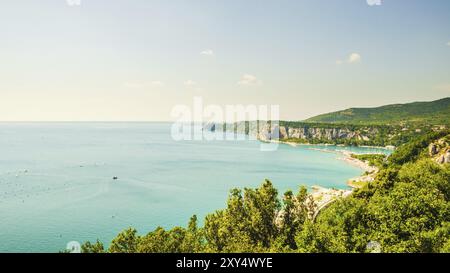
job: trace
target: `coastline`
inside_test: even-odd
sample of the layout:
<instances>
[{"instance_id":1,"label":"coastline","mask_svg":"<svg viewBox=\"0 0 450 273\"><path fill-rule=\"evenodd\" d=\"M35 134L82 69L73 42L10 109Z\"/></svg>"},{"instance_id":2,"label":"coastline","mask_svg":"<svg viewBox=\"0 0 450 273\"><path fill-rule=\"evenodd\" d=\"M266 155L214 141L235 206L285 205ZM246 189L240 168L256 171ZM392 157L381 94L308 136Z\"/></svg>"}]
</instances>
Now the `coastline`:
<instances>
[{"instance_id":1,"label":"coastline","mask_svg":"<svg viewBox=\"0 0 450 273\"><path fill-rule=\"evenodd\" d=\"M267 143L285 144L293 147L304 146L325 146L346 147L355 147L366 148L379 149L391 151L395 150L397 148L394 146L389 145L387 146L371 146L369 145L351 146L343 144L339 144L321 143L300 143L287 141L279 140L264 140L258 139L259 141ZM321 149L315 148L319 151Z\"/></svg>"},{"instance_id":2,"label":"coastline","mask_svg":"<svg viewBox=\"0 0 450 273\"><path fill-rule=\"evenodd\" d=\"M341 198L346 198L352 194L355 190L361 188L366 184L372 182L379 170L375 167L369 166L368 163L358 159L352 157L353 153L346 151L326 151L319 149L314 149L319 151L337 153L343 155L337 159L341 160L351 165L359 168L365 172L357 177L348 179L346 184L352 189L347 190L339 189L327 188L319 186L312 186L313 191L311 195L317 206L314 212L312 219L315 220L320 211Z\"/></svg>"},{"instance_id":3,"label":"coastline","mask_svg":"<svg viewBox=\"0 0 450 273\"><path fill-rule=\"evenodd\" d=\"M348 147L353 147L351 146L331 144L313 144L295 143L277 140L264 141L264 142L283 144L288 145L293 147L304 146L313 146L309 150L313 150L322 152L338 154L342 156L337 159L343 161L368 173L378 172L378 168L371 166L366 162L353 157L351 156L354 154L358 154L349 151L339 150L330 150L322 149L314 147L315 146L325 146ZM380 149L393 150L389 147L371 146L356 146L354 147L369 148ZM382 154L380 153L374 153L372 154Z\"/></svg>"},{"instance_id":4,"label":"coastline","mask_svg":"<svg viewBox=\"0 0 450 273\"><path fill-rule=\"evenodd\" d=\"M319 144L297 143L275 140L264 141L265 142L283 144L293 147L306 146L313 146L308 148L307 149L330 153L334 153L340 155L337 159L346 162L346 163L362 170L363 172L360 176L348 179L346 185L352 189L345 190L343 189L328 188L316 185L310 187L314 190L309 194L315 202L315 208L312 214L312 220L314 221L320 212L322 210L341 198L346 198L352 194L356 189L361 188L366 184L372 182L379 170L377 167L371 166L366 162L353 157L352 158L353 152L341 150L328 150L315 147L314 146L327 146L346 147L350 147L345 145L327 144ZM384 149L392 151L395 147L365 146L358 146L356 147L367 148Z\"/></svg>"}]
</instances>

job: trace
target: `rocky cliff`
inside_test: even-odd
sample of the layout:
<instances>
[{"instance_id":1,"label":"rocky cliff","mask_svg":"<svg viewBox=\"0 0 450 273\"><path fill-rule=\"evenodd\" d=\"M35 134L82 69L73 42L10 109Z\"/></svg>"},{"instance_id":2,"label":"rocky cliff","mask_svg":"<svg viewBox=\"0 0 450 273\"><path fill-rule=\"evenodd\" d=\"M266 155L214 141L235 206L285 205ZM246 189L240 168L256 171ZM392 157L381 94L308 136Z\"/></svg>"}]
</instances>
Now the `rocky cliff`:
<instances>
[{"instance_id":1,"label":"rocky cliff","mask_svg":"<svg viewBox=\"0 0 450 273\"><path fill-rule=\"evenodd\" d=\"M428 146L429 154L437 163L442 164L446 164L450 163L450 146L449 141L447 138L443 138L431 144Z\"/></svg>"},{"instance_id":2,"label":"rocky cliff","mask_svg":"<svg viewBox=\"0 0 450 273\"><path fill-rule=\"evenodd\" d=\"M369 141L371 136L376 134L378 130L368 130L364 131L356 130L351 130L347 128L325 128L304 126L302 127L296 127L282 126L276 125L274 126L266 125L257 133L258 139L265 140L277 139L281 140L286 139L302 139L307 141L312 139L319 140L326 140L331 141L339 139L354 139L364 141Z\"/></svg>"},{"instance_id":3,"label":"rocky cliff","mask_svg":"<svg viewBox=\"0 0 450 273\"><path fill-rule=\"evenodd\" d=\"M257 138L258 139L264 141L276 140L309 143L311 142L316 143L339 143L345 141L351 141L360 142L361 144L368 143L376 137L380 135L380 130L376 127L367 127L341 126L335 125L330 127L318 124L299 123L279 122L281 123L259 122L240 122L242 123L220 125L215 123L215 127L209 124L205 127L210 128L214 128L214 131L223 131L247 134Z\"/></svg>"}]
</instances>

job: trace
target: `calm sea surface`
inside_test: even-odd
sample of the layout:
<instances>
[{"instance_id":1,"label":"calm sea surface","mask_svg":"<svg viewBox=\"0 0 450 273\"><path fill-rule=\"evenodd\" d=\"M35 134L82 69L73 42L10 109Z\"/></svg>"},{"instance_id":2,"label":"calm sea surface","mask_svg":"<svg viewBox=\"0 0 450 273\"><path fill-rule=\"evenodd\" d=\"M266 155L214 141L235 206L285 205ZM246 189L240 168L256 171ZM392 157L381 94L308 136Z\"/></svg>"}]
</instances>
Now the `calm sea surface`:
<instances>
[{"instance_id":1,"label":"calm sea surface","mask_svg":"<svg viewBox=\"0 0 450 273\"><path fill-rule=\"evenodd\" d=\"M56 252L64 249L69 241L101 240L107 244L118 232L130 226L137 228L141 235L159 226L168 228L178 225L185 225L191 215L196 214L202 219L207 213L224 207L229 189L236 187L257 187L265 178L270 179L281 192L290 189L296 191L300 185L345 188L347 179L359 175L362 171L338 159L341 155L312 150L307 146L295 147L280 145L278 150L273 152L260 152L260 142L252 141L173 141L170 134L170 124L158 123L0 123L0 252ZM356 152L386 152L382 150L364 148L320 147L329 150L344 149Z\"/></svg>"}]
</instances>

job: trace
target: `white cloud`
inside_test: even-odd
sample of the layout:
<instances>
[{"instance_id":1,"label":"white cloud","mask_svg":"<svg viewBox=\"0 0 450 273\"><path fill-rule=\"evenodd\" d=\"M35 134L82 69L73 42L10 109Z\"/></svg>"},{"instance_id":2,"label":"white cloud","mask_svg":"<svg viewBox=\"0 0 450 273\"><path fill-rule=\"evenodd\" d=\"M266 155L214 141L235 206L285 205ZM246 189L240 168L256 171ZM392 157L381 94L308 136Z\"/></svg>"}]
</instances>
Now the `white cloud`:
<instances>
[{"instance_id":1,"label":"white cloud","mask_svg":"<svg viewBox=\"0 0 450 273\"><path fill-rule=\"evenodd\" d=\"M72 6L80 6L81 4L81 0L66 0L67 5Z\"/></svg>"},{"instance_id":2,"label":"white cloud","mask_svg":"<svg viewBox=\"0 0 450 273\"><path fill-rule=\"evenodd\" d=\"M449 46L450 46L450 41L446 44Z\"/></svg>"},{"instance_id":3,"label":"white cloud","mask_svg":"<svg viewBox=\"0 0 450 273\"><path fill-rule=\"evenodd\" d=\"M208 49L204 50L199 54L206 56L213 56L215 55L213 51L214 50Z\"/></svg>"},{"instance_id":4,"label":"white cloud","mask_svg":"<svg viewBox=\"0 0 450 273\"><path fill-rule=\"evenodd\" d=\"M263 83L254 76L249 74L244 74L238 82L238 85L249 86L261 85Z\"/></svg>"},{"instance_id":5,"label":"white cloud","mask_svg":"<svg viewBox=\"0 0 450 273\"><path fill-rule=\"evenodd\" d=\"M192 86L196 85L196 82L192 80L188 80L184 82L184 85L190 87L188 86Z\"/></svg>"},{"instance_id":6,"label":"white cloud","mask_svg":"<svg viewBox=\"0 0 450 273\"><path fill-rule=\"evenodd\" d=\"M344 61L340 59L336 60L336 65L341 65L345 63L351 64L355 64L361 62L361 55L357 53L352 53L347 57L348 58Z\"/></svg>"},{"instance_id":7,"label":"white cloud","mask_svg":"<svg viewBox=\"0 0 450 273\"><path fill-rule=\"evenodd\" d=\"M378 6L382 5L382 0L368 0L366 1L369 6Z\"/></svg>"},{"instance_id":8,"label":"white cloud","mask_svg":"<svg viewBox=\"0 0 450 273\"><path fill-rule=\"evenodd\" d=\"M357 53L352 53L348 58L348 63L357 63L361 62L361 55Z\"/></svg>"}]
</instances>

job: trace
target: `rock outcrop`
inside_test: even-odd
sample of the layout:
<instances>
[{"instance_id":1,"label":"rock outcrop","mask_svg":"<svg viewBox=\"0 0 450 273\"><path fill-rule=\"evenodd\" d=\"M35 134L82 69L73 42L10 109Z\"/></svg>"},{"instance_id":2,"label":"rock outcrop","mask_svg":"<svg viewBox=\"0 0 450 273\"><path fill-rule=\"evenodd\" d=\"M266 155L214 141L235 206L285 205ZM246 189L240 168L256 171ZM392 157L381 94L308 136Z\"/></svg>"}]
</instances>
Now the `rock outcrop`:
<instances>
[{"instance_id":1,"label":"rock outcrop","mask_svg":"<svg viewBox=\"0 0 450 273\"><path fill-rule=\"evenodd\" d=\"M351 127L340 127L336 126L336 128L320 127L320 125L304 124L296 126L289 126L277 123L263 122L250 122L246 124L242 123L232 124L217 124L213 126L210 124L204 128L210 127L207 129L218 131L222 130L231 132L247 134L253 136L262 141L296 139L303 140L307 142L312 140L328 142L332 142L336 140L355 140L364 142L368 142L372 139L379 133L377 128L372 128L368 127L363 129L354 129Z\"/></svg>"},{"instance_id":2,"label":"rock outcrop","mask_svg":"<svg viewBox=\"0 0 450 273\"><path fill-rule=\"evenodd\" d=\"M353 139L363 141L369 141L372 137L376 135L377 131L376 129L364 131L357 130L353 130L346 128L325 128L304 126L302 127L298 127L280 126L276 125L272 126L266 125L262 126L258 132L249 132L252 133L256 133L258 139L265 140L270 140L277 139L281 140L288 139L298 139L309 140L313 139L318 140L324 140L331 141L339 139Z\"/></svg>"},{"instance_id":3,"label":"rock outcrop","mask_svg":"<svg viewBox=\"0 0 450 273\"><path fill-rule=\"evenodd\" d=\"M445 164L450 163L450 151L448 151L444 154L440 155L435 159L437 163L441 164Z\"/></svg>"},{"instance_id":4,"label":"rock outcrop","mask_svg":"<svg viewBox=\"0 0 450 273\"><path fill-rule=\"evenodd\" d=\"M446 138L442 138L442 139L430 144L428 148L429 156L433 158L437 163L442 164L446 164L450 163L450 146L448 141Z\"/></svg>"},{"instance_id":5,"label":"rock outcrop","mask_svg":"<svg viewBox=\"0 0 450 273\"><path fill-rule=\"evenodd\" d=\"M429 155L431 156L435 156L433 155L437 154L438 150L438 148L436 144L432 143L429 146Z\"/></svg>"}]
</instances>

